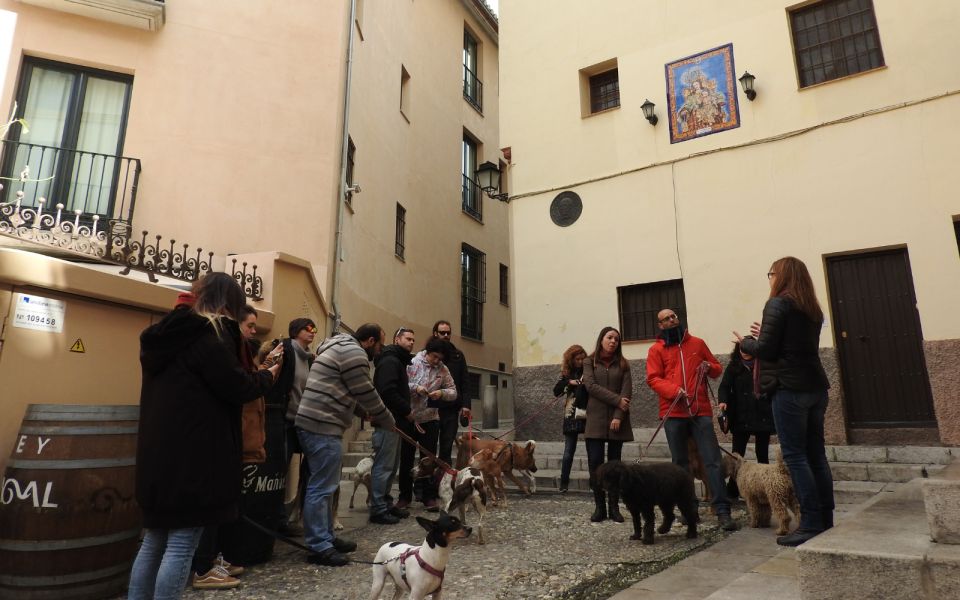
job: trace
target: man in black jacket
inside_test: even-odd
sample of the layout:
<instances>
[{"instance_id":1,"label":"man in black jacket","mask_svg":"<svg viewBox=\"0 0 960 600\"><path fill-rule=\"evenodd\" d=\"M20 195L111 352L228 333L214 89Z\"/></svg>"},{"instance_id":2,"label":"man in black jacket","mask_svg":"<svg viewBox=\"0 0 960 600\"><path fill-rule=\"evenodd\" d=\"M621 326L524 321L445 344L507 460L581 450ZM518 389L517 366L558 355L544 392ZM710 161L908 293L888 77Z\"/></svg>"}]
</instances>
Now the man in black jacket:
<instances>
[{"instance_id":1,"label":"man in black jacket","mask_svg":"<svg viewBox=\"0 0 960 600\"><path fill-rule=\"evenodd\" d=\"M444 362L451 374L457 389L457 400L447 407L446 403L438 404L440 425L438 449L438 457L451 464L452 448L458 429L458 422L460 417L469 418L471 413L471 406L468 390L468 365L464 354L451 343L452 327L448 321L441 320L433 325L433 337L446 341L450 347L450 351L446 354Z\"/></svg>"},{"instance_id":2,"label":"man in black jacket","mask_svg":"<svg viewBox=\"0 0 960 600\"><path fill-rule=\"evenodd\" d=\"M392 413L397 427L412 435L413 427L408 380L406 369L413 357L411 353L415 342L414 330L402 327L396 331L392 344L384 347L375 362L374 386L388 410ZM371 477L370 522L382 524L397 524L401 518L409 517L409 511L391 505L387 497L393 484L400 458L400 437L395 431L375 427L372 438L375 454Z\"/></svg>"}]
</instances>

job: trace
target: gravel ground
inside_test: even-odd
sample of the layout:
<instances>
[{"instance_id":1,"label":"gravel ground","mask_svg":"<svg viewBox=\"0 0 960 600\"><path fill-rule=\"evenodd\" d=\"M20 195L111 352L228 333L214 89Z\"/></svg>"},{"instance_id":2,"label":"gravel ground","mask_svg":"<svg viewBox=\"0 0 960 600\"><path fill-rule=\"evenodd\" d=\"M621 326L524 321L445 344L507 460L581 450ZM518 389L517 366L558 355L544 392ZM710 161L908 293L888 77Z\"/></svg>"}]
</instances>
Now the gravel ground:
<instances>
[{"instance_id":1,"label":"gravel ground","mask_svg":"<svg viewBox=\"0 0 960 600\"><path fill-rule=\"evenodd\" d=\"M512 599L603 599L721 539L724 535L706 506L701 506L700 537L688 541L679 522L667 536L656 535L656 543L650 547L628 539L632 532L631 516L622 508L627 522L591 524L588 519L593 507L592 498L584 495L539 494L532 497L511 496L508 507L489 508L485 520L487 545L477 545L475 535L455 543L444 583L444 598L479 600ZM275 599L280 598L345 600L368 599L371 582L370 566L357 564L339 568L319 567L307 563L303 552L278 542L273 561L247 570L241 577L244 585L233 590L202 591L188 590L184 597L191 600ZM422 543L424 532L412 517L392 526L366 524L358 502L354 522L361 526L345 530L341 535L358 543L358 550L350 557L370 561L381 544L391 541ZM733 516L743 522L743 507L735 505ZM388 582L381 597L390 598L394 587ZM431 516L416 505L413 515ZM469 526L476 523L472 512L466 513Z\"/></svg>"}]
</instances>

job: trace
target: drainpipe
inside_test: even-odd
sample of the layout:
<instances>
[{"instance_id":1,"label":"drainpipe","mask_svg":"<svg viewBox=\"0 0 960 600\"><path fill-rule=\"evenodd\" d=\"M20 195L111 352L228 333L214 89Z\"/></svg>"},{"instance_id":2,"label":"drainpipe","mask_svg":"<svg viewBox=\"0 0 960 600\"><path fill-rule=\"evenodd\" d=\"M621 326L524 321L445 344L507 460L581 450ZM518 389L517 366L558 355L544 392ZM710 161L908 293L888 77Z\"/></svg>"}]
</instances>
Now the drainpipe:
<instances>
[{"instance_id":1,"label":"drainpipe","mask_svg":"<svg viewBox=\"0 0 960 600\"><path fill-rule=\"evenodd\" d=\"M346 176L349 139L349 123L352 73L355 30L354 22L356 17L356 0L351 0L350 11L348 25L349 34L346 65L341 148L341 166L338 190L337 215L337 226L335 234L335 249L332 280L332 291L331 300L333 311L333 319L330 334L336 333L342 321L338 301L339 293L339 276L342 248L343 225L347 188Z\"/></svg>"}]
</instances>

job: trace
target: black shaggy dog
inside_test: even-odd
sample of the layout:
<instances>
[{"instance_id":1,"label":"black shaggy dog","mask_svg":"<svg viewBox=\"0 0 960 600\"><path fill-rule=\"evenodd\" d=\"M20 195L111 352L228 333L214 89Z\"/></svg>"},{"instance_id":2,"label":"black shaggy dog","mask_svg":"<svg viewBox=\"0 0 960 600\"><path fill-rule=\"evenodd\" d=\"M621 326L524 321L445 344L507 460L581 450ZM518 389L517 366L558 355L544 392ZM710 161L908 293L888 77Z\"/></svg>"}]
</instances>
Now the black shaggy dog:
<instances>
[{"instance_id":1,"label":"black shaggy dog","mask_svg":"<svg viewBox=\"0 0 960 600\"><path fill-rule=\"evenodd\" d=\"M693 478L687 470L669 463L630 464L619 461L610 461L597 468L596 477L601 486L613 495L618 492L632 516L634 528L633 540L641 539L643 544L654 544L654 506L659 506L664 517L663 522L656 532L662 535L670 531L674 518L674 506L678 507L687 524L686 538L697 538L698 500L695 494ZM641 534L641 514L643 518L643 529Z\"/></svg>"}]
</instances>

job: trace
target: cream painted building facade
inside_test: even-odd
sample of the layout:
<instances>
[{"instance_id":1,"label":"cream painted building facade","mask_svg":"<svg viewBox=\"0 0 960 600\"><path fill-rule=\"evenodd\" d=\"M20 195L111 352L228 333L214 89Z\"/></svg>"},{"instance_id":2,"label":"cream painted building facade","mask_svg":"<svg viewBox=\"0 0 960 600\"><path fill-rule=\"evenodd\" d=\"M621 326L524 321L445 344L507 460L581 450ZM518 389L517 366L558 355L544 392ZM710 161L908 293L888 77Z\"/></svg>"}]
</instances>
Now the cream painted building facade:
<instances>
[{"instance_id":1,"label":"cream painted building facade","mask_svg":"<svg viewBox=\"0 0 960 600\"><path fill-rule=\"evenodd\" d=\"M924 1L923 8L894 0L826 0L801 3L748 0L733 3L609 2L600 5L563 0L556 2L504 2L501 7L502 144L511 149L511 254L516 287L514 315L518 420L533 410L555 380L563 350L575 343L592 350L599 329L610 324L625 331L624 352L634 365L636 425L655 425L657 409L644 380L644 362L655 331L654 313L668 304L682 312L691 330L723 358L731 351L732 329L744 333L759 316L768 293L766 273L773 260L791 254L807 263L827 318L820 348L832 382L828 435L831 444L868 441L960 444L960 395L956 387L960 342L958 245L960 204L952 182L960 152L952 117L960 108L960 76L952 64L959 47L960 6L949 0ZM724 91L738 100L738 127L698 127L708 134L672 143L667 77L683 59L732 43L732 74ZM754 75L756 98L751 102L736 81L745 70ZM559 438L559 417L530 432ZM658 123L651 127L641 105L652 101ZM577 194L583 208L578 215L567 191ZM674 89L677 119L685 102ZM559 44L558 31L574 34ZM564 226L552 222L551 205Z\"/></svg>"},{"instance_id":2,"label":"cream painted building facade","mask_svg":"<svg viewBox=\"0 0 960 600\"><path fill-rule=\"evenodd\" d=\"M497 20L480 0L287 2L282 11L268 0L163 2L136 0L96 3L61 0L0 0L0 104L28 120L29 132L14 124L3 141L0 176L14 179L29 164L28 182L6 180L0 206L14 207L17 189L25 192L21 205L36 212L38 197L46 197L45 215L63 203L63 220L92 225L107 233L107 253L114 233L127 231L127 243L145 240L145 246L196 256L218 271L258 265L261 336L286 336L286 322L299 316L311 316L326 333L338 325L349 330L367 321L379 321L389 336L401 324L415 329L422 343L437 318L452 321L455 343L466 352L473 376L472 394L499 401L501 418L510 419L512 338L509 299L498 303L498 265L509 268L506 207L463 180L464 139L474 142L473 162L499 161ZM135 347L138 332L174 302L170 289L190 285L159 273L159 285L137 270L121 276L118 265L5 234L0 245L18 248L0 256L0 314L4 321L0 350L0 379L6 381L32 364L61 365L68 374L129 372L110 386L74 386L75 393L55 393L68 384L60 379L38 388L23 376L0 397L4 426L0 431L1 469L27 403L136 404L140 384L136 353L119 361L116 351L103 352L103 339L124 338L117 348ZM67 301L68 331L56 333L13 329L15 298L25 292ZM111 308L137 316L108 327L102 321ZM470 299L466 330L461 315L465 288L481 292ZM34 275L8 276L20 264L42 265ZM73 336L88 341L85 354L69 353ZM398 233L397 204L405 208L405 230ZM356 185L346 202L340 192ZM462 249L472 251L463 268ZM466 270L471 286L460 283Z\"/></svg>"}]
</instances>

